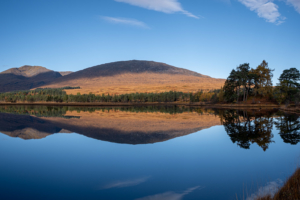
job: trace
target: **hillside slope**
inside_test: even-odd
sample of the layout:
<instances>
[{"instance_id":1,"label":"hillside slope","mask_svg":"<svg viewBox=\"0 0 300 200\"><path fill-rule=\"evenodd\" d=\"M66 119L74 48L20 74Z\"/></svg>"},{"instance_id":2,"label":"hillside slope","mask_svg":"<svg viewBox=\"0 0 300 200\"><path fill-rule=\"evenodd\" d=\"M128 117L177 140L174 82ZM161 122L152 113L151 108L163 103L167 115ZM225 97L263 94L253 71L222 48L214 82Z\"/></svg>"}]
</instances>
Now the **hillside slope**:
<instances>
[{"instance_id":1,"label":"hillside slope","mask_svg":"<svg viewBox=\"0 0 300 200\"><path fill-rule=\"evenodd\" d=\"M77 92L84 93L93 93L100 94L105 93L116 94L138 92L160 92L173 90L187 92L195 92L201 89L205 90L214 89L219 89L224 84L225 80L223 79L216 79L188 70L157 62L149 61L141 61L133 60L131 61L123 61L110 63L87 68L59 78L51 83L44 86L45 87L58 88L68 86L80 86L82 89L70 90L66 91L69 93L76 94Z\"/></svg>"},{"instance_id":2,"label":"hillside slope","mask_svg":"<svg viewBox=\"0 0 300 200\"><path fill-rule=\"evenodd\" d=\"M26 65L19 68L12 68L7 70L0 73L0 92L6 92L20 90L28 90L33 88L40 87L53 81L67 73L70 74L70 72L61 72L63 73L53 71L41 66L32 66Z\"/></svg>"}]
</instances>

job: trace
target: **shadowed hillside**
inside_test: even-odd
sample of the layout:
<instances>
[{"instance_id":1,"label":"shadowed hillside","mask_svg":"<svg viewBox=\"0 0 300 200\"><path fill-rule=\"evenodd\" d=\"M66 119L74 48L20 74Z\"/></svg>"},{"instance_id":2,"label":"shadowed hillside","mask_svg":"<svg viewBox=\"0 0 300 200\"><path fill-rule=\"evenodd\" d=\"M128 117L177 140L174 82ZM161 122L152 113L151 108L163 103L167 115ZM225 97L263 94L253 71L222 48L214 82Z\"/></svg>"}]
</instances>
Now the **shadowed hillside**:
<instances>
[{"instance_id":1,"label":"shadowed hillside","mask_svg":"<svg viewBox=\"0 0 300 200\"><path fill-rule=\"evenodd\" d=\"M98 94L107 93L116 94L138 92L161 92L173 90L176 91L191 92L195 92L201 89L207 90L210 89L219 89L224 84L225 80L223 79L216 79L188 70L157 62L149 61L141 61L134 60L130 61L124 61L105 64L92 67L85 69L57 79L52 83L44 86L55 88L67 86L80 86L81 89L69 91L67 93L77 94L77 92L84 93L88 93L90 92Z\"/></svg>"},{"instance_id":2,"label":"shadowed hillside","mask_svg":"<svg viewBox=\"0 0 300 200\"><path fill-rule=\"evenodd\" d=\"M0 92L6 92L20 90L27 90L38 87L44 86L44 85L54 81L58 78L64 76L64 75L72 73L73 72L56 72L43 67L37 66L32 66L26 65L19 68L12 68L7 70L0 73Z\"/></svg>"},{"instance_id":3,"label":"shadowed hillside","mask_svg":"<svg viewBox=\"0 0 300 200\"><path fill-rule=\"evenodd\" d=\"M6 92L20 90L27 90L45 85L46 84L53 81L59 77L61 77L60 73L52 71L41 73L40 74L30 77L25 77L25 76L6 73L0 74L0 92Z\"/></svg>"}]
</instances>

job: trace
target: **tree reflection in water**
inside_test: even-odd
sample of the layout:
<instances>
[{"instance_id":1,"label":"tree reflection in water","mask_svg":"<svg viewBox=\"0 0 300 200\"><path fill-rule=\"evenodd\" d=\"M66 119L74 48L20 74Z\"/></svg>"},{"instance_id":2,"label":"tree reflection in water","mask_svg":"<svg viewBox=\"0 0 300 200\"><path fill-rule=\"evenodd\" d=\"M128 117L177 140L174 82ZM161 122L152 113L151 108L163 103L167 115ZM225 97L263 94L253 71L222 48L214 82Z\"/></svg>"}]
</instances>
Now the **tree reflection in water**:
<instances>
[{"instance_id":1,"label":"tree reflection in water","mask_svg":"<svg viewBox=\"0 0 300 200\"><path fill-rule=\"evenodd\" d=\"M264 113L242 111L236 110L222 110L220 114L221 121L225 128L225 130L230 137L233 143L237 143L239 147L246 149L250 149L251 144L255 143L259 146L265 151L268 149L269 145L273 142L272 139L274 135L272 134L273 120L273 112L262 112Z\"/></svg>"},{"instance_id":2,"label":"tree reflection in water","mask_svg":"<svg viewBox=\"0 0 300 200\"><path fill-rule=\"evenodd\" d=\"M279 134L285 143L289 143L293 145L296 145L300 140L300 120L298 115L294 114L289 114L285 113L281 115L280 115L278 119L276 120L275 125L278 130L280 130Z\"/></svg>"}]
</instances>

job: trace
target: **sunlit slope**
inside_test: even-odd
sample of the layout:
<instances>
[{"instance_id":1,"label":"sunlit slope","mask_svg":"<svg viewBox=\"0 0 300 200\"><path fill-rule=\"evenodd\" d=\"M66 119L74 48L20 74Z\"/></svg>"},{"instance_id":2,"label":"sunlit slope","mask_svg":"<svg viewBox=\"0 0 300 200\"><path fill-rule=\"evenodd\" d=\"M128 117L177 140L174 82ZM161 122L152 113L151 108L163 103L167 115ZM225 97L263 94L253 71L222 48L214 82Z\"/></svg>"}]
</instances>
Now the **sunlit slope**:
<instances>
[{"instance_id":1,"label":"sunlit slope","mask_svg":"<svg viewBox=\"0 0 300 200\"><path fill-rule=\"evenodd\" d=\"M82 89L71 90L67 90L67 94L76 94L79 92L82 94L91 92L97 94L108 93L113 94L117 94L139 92L161 92L173 90L176 91L191 92L195 92L201 89L205 90L214 89L219 89L224 84L225 80L212 78L192 71L157 62L149 61L140 61L135 60L131 61L124 61L105 64L88 68L57 79L51 83L44 86L45 87L55 88L69 86L80 86Z\"/></svg>"}]
</instances>

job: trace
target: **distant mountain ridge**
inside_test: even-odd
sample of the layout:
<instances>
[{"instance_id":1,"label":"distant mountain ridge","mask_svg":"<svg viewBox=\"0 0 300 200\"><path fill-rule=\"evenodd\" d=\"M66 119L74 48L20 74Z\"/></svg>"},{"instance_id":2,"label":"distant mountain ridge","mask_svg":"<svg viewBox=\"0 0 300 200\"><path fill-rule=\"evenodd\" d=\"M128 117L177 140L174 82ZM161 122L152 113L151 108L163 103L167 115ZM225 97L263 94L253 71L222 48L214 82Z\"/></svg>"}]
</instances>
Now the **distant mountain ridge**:
<instances>
[{"instance_id":1,"label":"distant mountain ridge","mask_svg":"<svg viewBox=\"0 0 300 200\"><path fill-rule=\"evenodd\" d=\"M36 66L24 65L24 66L17 68L12 68L4 71L0 73L0 92L6 92L20 90L27 90L38 87L42 86L51 82L58 78L71 73L73 72L57 72L53 71L41 66Z\"/></svg>"},{"instance_id":2,"label":"distant mountain ridge","mask_svg":"<svg viewBox=\"0 0 300 200\"><path fill-rule=\"evenodd\" d=\"M35 66L25 65L24 66L17 68L12 68L2 72L0 74L13 74L18 76L31 77L32 77L41 73L44 73L52 71L44 67L39 66Z\"/></svg>"},{"instance_id":3,"label":"distant mountain ridge","mask_svg":"<svg viewBox=\"0 0 300 200\"><path fill-rule=\"evenodd\" d=\"M41 66L37 66L25 65L24 66L17 68L11 68L0 73L1 74L11 74L28 77L32 77L42 73L50 72L53 71ZM63 76L68 75L74 72L70 71L61 71L57 72L59 73Z\"/></svg>"}]
</instances>

